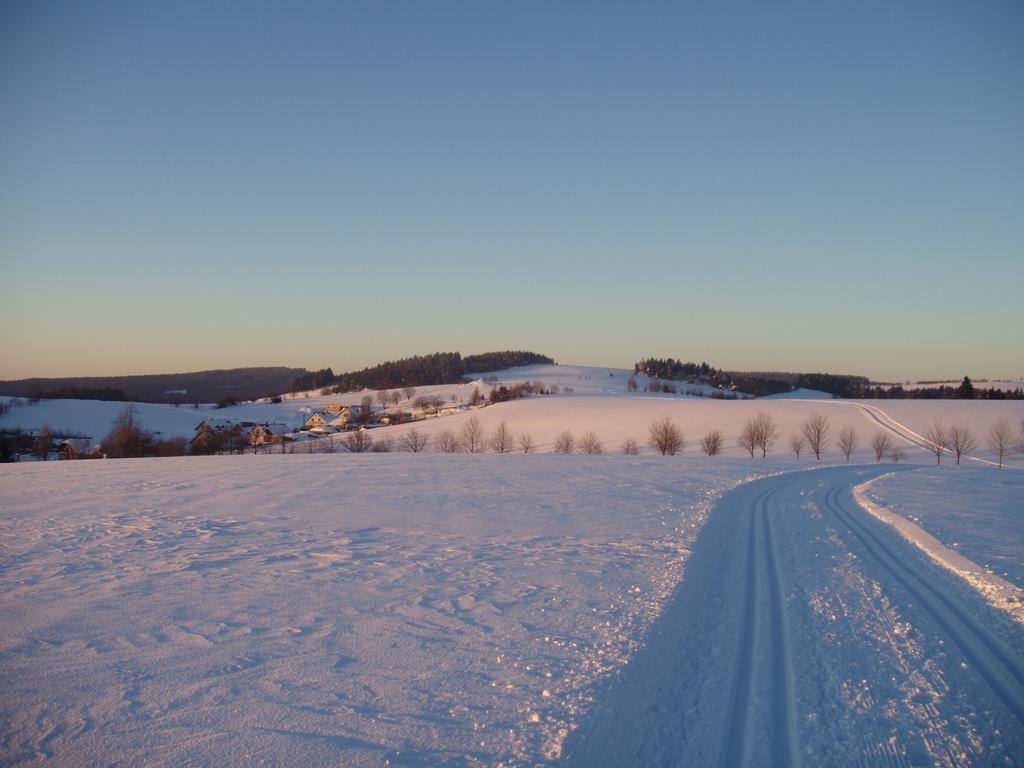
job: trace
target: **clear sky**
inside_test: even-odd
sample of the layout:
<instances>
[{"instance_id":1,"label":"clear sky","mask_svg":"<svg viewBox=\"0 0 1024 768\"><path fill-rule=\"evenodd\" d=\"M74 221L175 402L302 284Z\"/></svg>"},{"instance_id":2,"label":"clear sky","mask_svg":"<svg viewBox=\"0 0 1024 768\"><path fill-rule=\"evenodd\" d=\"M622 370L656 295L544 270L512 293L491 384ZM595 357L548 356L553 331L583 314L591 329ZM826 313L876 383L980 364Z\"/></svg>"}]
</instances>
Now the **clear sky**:
<instances>
[{"instance_id":1,"label":"clear sky","mask_svg":"<svg viewBox=\"0 0 1024 768\"><path fill-rule=\"evenodd\" d=\"M734 3L628 2L45 2L0 2L0 377L140 373L270 364L348 369L416 353L526 348L569 362L628 366L646 355L695 359L728 368L851 372L886 379L1024 375L1024 3L993 1Z\"/></svg>"}]
</instances>

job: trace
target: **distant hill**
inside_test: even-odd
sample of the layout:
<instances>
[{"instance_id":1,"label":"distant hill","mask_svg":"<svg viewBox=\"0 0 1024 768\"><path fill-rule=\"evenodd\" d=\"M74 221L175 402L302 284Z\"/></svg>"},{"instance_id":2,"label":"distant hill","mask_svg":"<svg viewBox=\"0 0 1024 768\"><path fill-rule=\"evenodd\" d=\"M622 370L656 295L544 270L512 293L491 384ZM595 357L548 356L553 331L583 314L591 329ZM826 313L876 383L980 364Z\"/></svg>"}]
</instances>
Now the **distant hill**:
<instances>
[{"instance_id":1,"label":"distant hill","mask_svg":"<svg viewBox=\"0 0 1024 768\"><path fill-rule=\"evenodd\" d=\"M204 403L254 399L283 392L298 377L308 373L306 369L285 367L252 367L194 372L128 376L98 377L36 378L0 382L0 395L16 396L29 398L115 400L155 403Z\"/></svg>"},{"instance_id":2,"label":"distant hill","mask_svg":"<svg viewBox=\"0 0 1024 768\"><path fill-rule=\"evenodd\" d=\"M547 356L532 352L507 350L477 354L464 357L458 352L442 352L390 361L356 371L335 374L331 367L306 373L292 381L288 391L298 392L331 387L336 392L346 392L364 388L379 389L437 384L448 384L462 381L466 376L528 365L554 364L554 360Z\"/></svg>"}]
</instances>

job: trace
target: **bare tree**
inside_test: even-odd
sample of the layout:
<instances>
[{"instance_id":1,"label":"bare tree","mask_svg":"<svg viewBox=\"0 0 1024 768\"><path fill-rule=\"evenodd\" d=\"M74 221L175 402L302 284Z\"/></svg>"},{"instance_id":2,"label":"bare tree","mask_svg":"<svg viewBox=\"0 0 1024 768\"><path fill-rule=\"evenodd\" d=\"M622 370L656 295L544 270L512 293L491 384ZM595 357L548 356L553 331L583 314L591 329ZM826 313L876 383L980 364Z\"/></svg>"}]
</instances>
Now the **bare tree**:
<instances>
[{"instance_id":1,"label":"bare tree","mask_svg":"<svg viewBox=\"0 0 1024 768\"><path fill-rule=\"evenodd\" d=\"M579 443L579 452L589 454L603 454L603 445L596 433L592 431L588 431L581 439Z\"/></svg>"},{"instance_id":2,"label":"bare tree","mask_svg":"<svg viewBox=\"0 0 1024 768\"><path fill-rule=\"evenodd\" d=\"M852 453L858 447L858 436L852 426L847 426L840 430L838 437L838 443L840 450L845 456L848 462Z\"/></svg>"},{"instance_id":3,"label":"bare tree","mask_svg":"<svg viewBox=\"0 0 1024 768\"><path fill-rule=\"evenodd\" d=\"M884 456L893 448L893 442L889 432L876 432L870 443L876 457L876 463L879 463Z\"/></svg>"},{"instance_id":4,"label":"bare tree","mask_svg":"<svg viewBox=\"0 0 1024 768\"><path fill-rule=\"evenodd\" d=\"M490 446L492 450L498 453L508 453L512 451L514 446L514 440L513 435L506 422L502 421L495 430L490 439Z\"/></svg>"},{"instance_id":5,"label":"bare tree","mask_svg":"<svg viewBox=\"0 0 1024 768\"><path fill-rule=\"evenodd\" d=\"M975 436L969 428L963 425L958 424L951 427L948 432L948 443L949 447L956 456L956 463L959 467L962 455L966 454L973 450L977 445Z\"/></svg>"},{"instance_id":6,"label":"bare tree","mask_svg":"<svg viewBox=\"0 0 1024 768\"><path fill-rule=\"evenodd\" d=\"M416 453L425 451L429 441L427 435L419 432L415 428L411 429L402 436L399 443L399 449L402 451Z\"/></svg>"},{"instance_id":7,"label":"bare tree","mask_svg":"<svg viewBox=\"0 0 1024 768\"><path fill-rule=\"evenodd\" d=\"M374 442L371 436L364 430L360 429L349 433L342 442L342 446L348 451L354 453L359 453L368 452L371 448Z\"/></svg>"},{"instance_id":8,"label":"bare tree","mask_svg":"<svg viewBox=\"0 0 1024 768\"><path fill-rule=\"evenodd\" d=\"M134 404L128 402L112 423L112 430L103 440L100 447L101 452L112 458L132 458L144 456L153 441L153 435L147 431L143 430L138 417L138 412ZM221 434L216 433L218 440L214 441L219 449Z\"/></svg>"},{"instance_id":9,"label":"bare tree","mask_svg":"<svg viewBox=\"0 0 1024 768\"><path fill-rule=\"evenodd\" d=\"M724 438L723 433L719 430L710 430L701 440L701 449L709 456L715 456L721 453L724 443Z\"/></svg>"},{"instance_id":10,"label":"bare tree","mask_svg":"<svg viewBox=\"0 0 1024 768\"><path fill-rule=\"evenodd\" d=\"M893 463L897 463L906 459L906 451L900 446L893 446L889 452L889 458Z\"/></svg>"},{"instance_id":11,"label":"bare tree","mask_svg":"<svg viewBox=\"0 0 1024 768\"><path fill-rule=\"evenodd\" d=\"M575 439L570 430L565 430L557 436L554 442L554 451L557 453L570 454L574 451L575 445Z\"/></svg>"},{"instance_id":12,"label":"bare tree","mask_svg":"<svg viewBox=\"0 0 1024 768\"><path fill-rule=\"evenodd\" d=\"M361 420L364 423L372 417L372 406L373 400L370 395L366 395L361 398L360 404L362 413Z\"/></svg>"},{"instance_id":13,"label":"bare tree","mask_svg":"<svg viewBox=\"0 0 1024 768\"><path fill-rule=\"evenodd\" d=\"M435 451L443 453L457 453L460 449L460 444L458 439L454 433L450 430L446 430L435 435L434 440L434 447Z\"/></svg>"},{"instance_id":14,"label":"bare tree","mask_svg":"<svg viewBox=\"0 0 1024 768\"><path fill-rule=\"evenodd\" d=\"M317 445L318 453L327 454L333 454L337 452L338 448L338 444L330 436L317 441Z\"/></svg>"},{"instance_id":15,"label":"bare tree","mask_svg":"<svg viewBox=\"0 0 1024 768\"><path fill-rule=\"evenodd\" d=\"M520 450L525 454L533 453L535 449L534 441L531 436L525 433L520 433L518 440L518 445Z\"/></svg>"},{"instance_id":16,"label":"bare tree","mask_svg":"<svg viewBox=\"0 0 1024 768\"><path fill-rule=\"evenodd\" d=\"M744 426L737 439L737 445L747 452L752 459L757 445L757 430L753 420L749 420Z\"/></svg>"},{"instance_id":17,"label":"bare tree","mask_svg":"<svg viewBox=\"0 0 1024 768\"><path fill-rule=\"evenodd\" d=\"M627 390L630 392L638 392L638 384L634 376L631 376L627 383Z\"/></svg>"},{"instance_id":18,"label":"bare tree","mask_svg":"<svg viewBox=\"0 0 1024 768\"><path fill-rule=\"evenodd\" d=\"M821 460L821 454L827 447L830 428L827 418L823 414L815 413L808 417L803 424L801 428L802 434L807 440L810 450L813 451L817 460Z\"/></svg>"},{"instance_id":19,"label":"bare tree","mask_svg":"<svg viewBox=\"0 0 1024 768\"><path fill-rule=\"evenodd\" d=\"M661 455L674 455L683 451L685 447L685 438L681 430L670 418L666 416L652 423L649 429L650 443Z\"/></svg>"},{"instance_id":20,"label":"bare tree","mask_svg":"<svg viewBox=\"0 0 1024 768\"><path fill-rule=\"evenodd\" d=\"M462 449L466 452L471 453L480 453L484 451L486 447L483 427L477 417L473 416L464 424L460 433L460 441Z\"/></svg>"},{"instance_id":21,"label":"bare tree","mask_svg":"<svg viewBox=\"0 0 1024 768\"><path fill-rule=\"evenodd\" d=\"M48 460L50 452L52 451L54 443L52 429L45 423L40 429L33 440L32 447L33 454L44 461Z\"/></svg>"},{"instance_id":22,"label":"bare tree","mask_svg":"<svg viewBox=\"0 0 1024 768\"><path fill-rule=\"evenodd\" d=\"M1009 423L1005 418L989 426L987 443L989 448L997 455L998 461L998 466L1001 470L1005 456L1012 446L1013 438L1013 432Z\"/></svg>"},{"instance_id":23,"label":"bare tree","mask_svg":"<svg viewBox=\"0 0 1024 768\"><path fill-rule=\"evenodd\" d=\"M622 445L622 452L626 455L637 455L639 451L639 444L637 440L633 438L627 438Z\"/></svg>"},{"instance_id":24,"label":"bare tree","mask_svg":"<svg viewBox=\"0 0 1024 768\"><path fill-rule=\"evenodd\" d=\"M750 421L754 428L754 444L761 449L761 458L767 457L772 446L778 438L778 427L771 415L762 411Z\"/></svg>"},{"instance_id":25,"label":"bare tree","mask_svg":"<svg viewBox=\"0 0 1024 768\"><path fill-rule=\"evenodd\" d=\"M409 386L403 388L402 392L406 400L412 399L416 393L416 388Z\"/></svg>"},{"instance_id":26,"label":"bare tree","mask_svg":"<svg viewBox=\"0 0 1024 768\"><path fill-rule=\"evenodd\" d=\"M1020 453L1024 453L1024 418L1022 418L1014 444L1014 450Z\"/></svg>"},{"instance_id":27,"label":"bare tree","mask_svg":"<svg viewBox=\"0 0 1024 768\"><path fill-rule=\"evenodd\" d=\"M386 411L390 400L390 394L387 390L382 390L377 392L377 401L381 404L382 410Z\"/></svg>"},{"instance_id":28,"label":"bare tree","mask_svg":"<svg viewBox=\"0 0 1024 768\"><path fill-rule=\"evenodd\" d=\"M923 435L928 444L928 449L937 457L937 465L941 464L941 457L948 448L948 433L941 418L935 416L929 424Z\"/></svg>"},{"instance_id":29,"label":"bare tree","mask_svg":"<svg viewBox=\"0 0 1024 768\"><path fill-rule=\"evenodd\" d=\"M396 389L390 393L390 399L393 405L397 405L401 401L402 397L400 391Z\"/></svg>"},{"instance_id":30,"label":"bare tree","mask_svg":"<svg viewBox=\"0 0 1024 768\"><path fill-rule=\"evenodd\" d=\"M794 452L797 459L799 459L801 454L805 447L806 443L805 437L801 434L795 434L791 435L789 443L790 449Z\"/></svg>"}]
</instances>

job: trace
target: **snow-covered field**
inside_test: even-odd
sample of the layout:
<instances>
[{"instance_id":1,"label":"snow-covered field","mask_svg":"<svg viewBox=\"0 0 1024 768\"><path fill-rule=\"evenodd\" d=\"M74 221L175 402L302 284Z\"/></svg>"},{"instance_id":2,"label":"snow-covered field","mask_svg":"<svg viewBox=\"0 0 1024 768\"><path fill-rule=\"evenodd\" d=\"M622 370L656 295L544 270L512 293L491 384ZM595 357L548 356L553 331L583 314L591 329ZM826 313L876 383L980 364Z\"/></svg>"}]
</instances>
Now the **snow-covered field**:
<instances>
[{"instance_id":1,"label":"snow-covered field","mask_svg":"<svg viewBox=\"0 0 1024 768\"><path fill-rule=\"evenodd\" d=\"M992 604L977 590L857 504L853 490L893 467L840 467L788 473L745 484L722 499L695 545L680 588L660 616L646 642L595 707L595 713L566 743L570 766L669 765L776 766L919 766L1016 765L1024 753L1024 628L1017 612ZM1024 489L1020 472L1011 475L1019 492Z\"/></svg>"},{"instance_id":2,"label":"snow-covered field","mask_svg":"<svg viewBox=\"0 0 1024 768\"><path fill-rule=\"evenodd\" d=\"M983 449L964 465L935 468L918 435L933 417L968 425L980 435L997 419L1020 422L1022 403L970 401L842 401L804 397L736 402L624 391L629 372L553 366L501 375L506 382L545 377L574 393L516 401L372 433L458 431L473 416L489 431L502 422L533 437L540 455L392 454L252 455L0 465L0 725L0 763L55 765L729 765L1013 765L1024 752L1024 595L1022 591L1024 470L988 468ZM788 453L786 439L810 413L825 413L834 431L853 425L865 446L875 430L887 430L919 465L878 465L863 446L848 465L833 447L822 462ZM676 420L690 440L684 456L621 455L622 439L646 440L649 423L664 415ZM733 441L745 421L762 409L776 417L783 435L769 459L743 457ZM605 455L551 455L553 440L564 429L599 434ZM699 455L694 444L709 428L726 432L726 456ZM302 396L281 403L238 405L240 420L260 408L310 408ZM470 384L437 390L471 393Z\"/></svg>"},{"instance_id":3,"label":"snow-covered field","mask_svg":"<svg viewBox=\"0 0 1024 768\"><path fill-rule=\"evenodd\" d=\"M636 648L680 578L690 548L716 492L762 467L649 458L525 456L251 456L5 465L0 470L0 607L1 762L62 764L344 764L348 765L531 764L557 758L566 734L588 709L601 681L618 669Z\"/></svg>"},{"instance_id":4,"label":"snow-covered field","mask_svg":"<svg viewBox=\"0 0 1024 768\"><path fill-rule=\"evenodd\" d=\"M989 467L927 468L911 473L900 473L884 477L869 487L867 496L874 502L918 525L948 548L958 552L969 560L1024 589L1024 496L1021 492L1020 472L1002 472Z\"/></svg>"}]
</instances>

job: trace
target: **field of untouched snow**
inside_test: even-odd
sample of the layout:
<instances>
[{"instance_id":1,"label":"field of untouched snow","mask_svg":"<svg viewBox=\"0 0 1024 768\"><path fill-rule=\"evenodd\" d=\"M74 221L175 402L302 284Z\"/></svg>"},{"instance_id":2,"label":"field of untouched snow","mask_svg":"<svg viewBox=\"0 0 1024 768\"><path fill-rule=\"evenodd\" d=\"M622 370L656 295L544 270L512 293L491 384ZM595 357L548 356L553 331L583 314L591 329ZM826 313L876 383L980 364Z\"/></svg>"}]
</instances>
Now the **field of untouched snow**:
<instances>
[{"instance_id":1,"label":"field of untouched snow","mask_svg":"<svg viewBox=\"0 0 1024 768\"><path fill-rule=\"evenodd\" d=\"M867 488L867 496L873 502L913 522L944 545L985 569L1024 589L1024 499L1021 470L999 470L989 467L930 467L916 472L887 475Z\"/></svg>"},{"instance_id":2,"label":"field of untouched snow","mask_svg":"<svg viewBox=\"0 0 1024 768\"><path fill-rule=\"evenodd\" d=\"M675 587L712 501L721 489L774 467L773 463L614 456L252 456L0 465L0 745L3 764L161 764L530 765L558 760L566 736L591 707L597 691L638 646Z\"/></svg>"}]
</instances>

